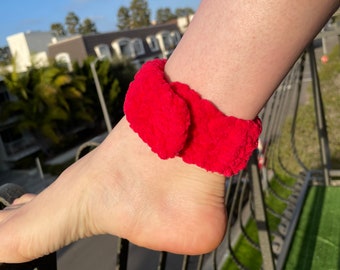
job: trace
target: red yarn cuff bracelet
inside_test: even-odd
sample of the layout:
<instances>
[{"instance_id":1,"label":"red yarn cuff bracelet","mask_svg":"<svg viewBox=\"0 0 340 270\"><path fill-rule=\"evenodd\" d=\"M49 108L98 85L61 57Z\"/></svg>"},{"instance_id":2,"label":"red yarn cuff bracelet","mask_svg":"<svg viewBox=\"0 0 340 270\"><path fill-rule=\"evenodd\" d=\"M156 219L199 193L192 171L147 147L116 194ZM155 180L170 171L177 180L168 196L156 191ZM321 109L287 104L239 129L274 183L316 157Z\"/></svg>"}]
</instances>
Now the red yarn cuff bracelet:
<instances>
[{"instance_id":1,"label":"red yarn cuff bracelet","mask_svg":"<svg viewBox=\"0 0 340 270\"><path fill-rule=\"evenodd\" d=\"M148 62L142 66L131 83L125 99L124 111L131 128L138 134L143 141L149 145L153 152L157 153L160 158L166 159L178 156L182 158L184 162L196 165L209 171L229 176L237 173L245 167L252 152L257 146L259 136L261 132L261 122L258 117L253 120L244 120L225 115L220 111L209 101L204 99L187 85L179 82L168 82L165 77L164 70L166 60L157 59Z\"/></svg>"}]
</instances>

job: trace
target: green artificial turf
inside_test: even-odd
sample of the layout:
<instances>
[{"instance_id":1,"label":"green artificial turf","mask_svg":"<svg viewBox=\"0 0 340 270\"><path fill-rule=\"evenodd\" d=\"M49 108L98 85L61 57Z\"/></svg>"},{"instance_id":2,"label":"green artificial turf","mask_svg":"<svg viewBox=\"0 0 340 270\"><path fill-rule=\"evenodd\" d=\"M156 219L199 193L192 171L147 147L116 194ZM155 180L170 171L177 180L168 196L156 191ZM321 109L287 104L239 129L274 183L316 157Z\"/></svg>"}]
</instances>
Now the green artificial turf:
<instances>
[{"instance_id":1,"label":"green artificial turf","mask_svg":"<svg viewBox=\"0 0 340 270\"><path fill-rule=\"evenodd\" d=\"M262 262L261 253L253 247L251 245L245 238L242 234L234 248L235 255L240 262L248 269L260 269ZM250 220L245 228L248 235L254 242L258 244L259 240L258 239L258 233L256 225L254 220ZM234 261L229 257L221 270L238 270L240 269Z\"/></svg>"},{"instance_id":2,"label":"green artificial turf","mask_svg":"<svg viewBox=\"0 0 340 270\"><path fill-rule=\"evenodd\" d=\"M316 187L311 187L308 193L299 222L297 227L286 264L285 269L290 270L335 270L340 269L340 193L340 187L324 187L318 186Z\"/></svg>"}]
</instances>

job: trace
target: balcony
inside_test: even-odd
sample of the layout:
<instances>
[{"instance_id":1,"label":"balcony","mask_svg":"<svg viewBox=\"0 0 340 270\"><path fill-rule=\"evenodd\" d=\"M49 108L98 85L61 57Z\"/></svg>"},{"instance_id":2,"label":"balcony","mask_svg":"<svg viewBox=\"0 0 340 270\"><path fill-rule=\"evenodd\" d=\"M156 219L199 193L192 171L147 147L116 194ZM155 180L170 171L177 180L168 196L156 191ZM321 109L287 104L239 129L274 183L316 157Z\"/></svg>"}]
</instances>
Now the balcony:
<instances>
[{"instance_id":1,"label":"balcony","mask_svg":"<svg viewBox=\"0 0 340 270\"><path fill-rule=\"evenodd\" d=\"M308 47L297 61L260 114L263 121L263 129L258 150L254 152L246 169L238 174L226 180L225 208L229 217L224 241L214 252L197 256L183 256L160 252L150 251L133 245L125 239L109 238L116 247L108 251L112 259L112 269L208 269L262 269L267 270L280 269L339 269L340 230L338 226L340 214L336 207L340 201L340 189L338 188L340 173L331 166L331 148L329 142L325 111L322 95L318 71L320 70L316 56L320 51L315 42ZM306 164L303 157L310 150L298 147L301 140L298 136L298 119L301 115L301 109L309 100L308 94L312 100L313 128L303 136L315 137L316 143L312 146L317 148L320 162L317 167ZM321 33L319 37L332 36L336 38L340 33L337 28L326 33ZM55 266L55 256L51 256L52 262ZM91 245L85 239L85 245ZM287 160L293 161L289 166Z\"/></svg>"}]
</instances>

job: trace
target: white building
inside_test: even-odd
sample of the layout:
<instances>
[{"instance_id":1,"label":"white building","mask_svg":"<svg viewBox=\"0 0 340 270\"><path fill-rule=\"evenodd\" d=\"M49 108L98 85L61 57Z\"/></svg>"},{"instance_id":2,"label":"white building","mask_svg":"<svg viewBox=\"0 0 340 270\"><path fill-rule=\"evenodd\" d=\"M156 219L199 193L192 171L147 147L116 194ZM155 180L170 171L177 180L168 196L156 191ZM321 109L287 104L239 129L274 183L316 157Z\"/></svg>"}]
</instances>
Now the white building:
<instances>
[{"instance_id":1,"label":"white building","mask_svg":"<svg viewBox=\"0 0 340 270\"><path fill-rule=\"evenodd\" d=\"M22 72L26 71L28 67L34 65L38 67L48 65L48 55L47 57L48 44L50 44L53 37L50 32L27 32L25 33L21 32L7 37L7 42L12 55L15 60L16 68L17 72Z\"/></svg>"}]
</instances>

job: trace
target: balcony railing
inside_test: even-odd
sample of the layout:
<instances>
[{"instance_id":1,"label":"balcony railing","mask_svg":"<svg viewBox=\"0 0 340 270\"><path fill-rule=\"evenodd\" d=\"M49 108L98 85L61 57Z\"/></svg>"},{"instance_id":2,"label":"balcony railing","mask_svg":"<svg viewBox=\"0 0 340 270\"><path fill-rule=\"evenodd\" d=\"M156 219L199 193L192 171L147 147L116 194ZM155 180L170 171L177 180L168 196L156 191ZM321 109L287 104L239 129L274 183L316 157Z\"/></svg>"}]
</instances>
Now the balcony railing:
<instances>
[{"instance_id":1,"label":"balcony railing","mask_svg":"<svg viewBox=\"0 0 340 270\"><path fill-rule=\"evenodd\" d=\"M266 270L283 269L309 186L314 180L323 185L331 185L334 177L340 174L330 168L330 153L323 104L314 47L312 43L301 56L270 99L260 115L263 121L263 130L260 140L259 149L254 152L246 169L238 174L226 180L225 208L229 218L225 238L219 247L211 253L198 256L177 256L164 252L154 252L158 262L154 269L162 270L169 269L174 259L179 269L205 269L209 270L220 269L262 269ZM321 165L321 170L311 170L302 161L296 147L296 120L304 90L304 76L308 73L312 83L316 127L315 131L318 135ZM131 247L129 241L119 238L116 256L116 270L126 270L130 260L134 260L133 254L129 253ZM287 168L282 160L282 138L283 128L287 128L287 118L291 119L289 129L289 146L291 157L299 166L298 170L292 171ZM83 151L89 151L97 145L87 144ZM51 264L55 263L55 256L52 255ZM76 155L83 156L79 151ZM340 34L336 28L335 34Z\"/></svg>"}]
</instances>

